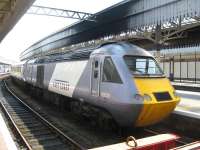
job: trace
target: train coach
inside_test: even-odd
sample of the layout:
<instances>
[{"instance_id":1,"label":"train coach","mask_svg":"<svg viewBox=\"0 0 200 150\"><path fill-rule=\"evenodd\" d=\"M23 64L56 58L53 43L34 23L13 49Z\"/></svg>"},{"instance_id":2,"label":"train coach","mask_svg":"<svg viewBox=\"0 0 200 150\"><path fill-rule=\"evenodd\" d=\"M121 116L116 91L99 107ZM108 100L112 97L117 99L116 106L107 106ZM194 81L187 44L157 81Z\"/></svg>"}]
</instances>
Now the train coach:
<instances>
[{"instance_id":1,"label":"train coach","mask_svg":"<svg viewBox=\"0 0 200 150\"><path fill-rule=\"evenodd\" d=\"M38 89L43 92L46 91L53 93L58 97L60 95L67 98L63 100L69 105L71 110L91 116L100 123L106 123L114 120L118 125L123 127L128 126L142 127L156 123L160 121L169 115L173 111L180 99L176 94L174 89L167 78L164 75L158 64L151 54L143 49L129 43L123 42L113 42L111 43L106 43L94 48L88 48L71 51L61 54L52 55L26 61L21 67L17 69L18 72L16 77L16 69L13 68L12 76Z\"/></svg>"}]
</instances>

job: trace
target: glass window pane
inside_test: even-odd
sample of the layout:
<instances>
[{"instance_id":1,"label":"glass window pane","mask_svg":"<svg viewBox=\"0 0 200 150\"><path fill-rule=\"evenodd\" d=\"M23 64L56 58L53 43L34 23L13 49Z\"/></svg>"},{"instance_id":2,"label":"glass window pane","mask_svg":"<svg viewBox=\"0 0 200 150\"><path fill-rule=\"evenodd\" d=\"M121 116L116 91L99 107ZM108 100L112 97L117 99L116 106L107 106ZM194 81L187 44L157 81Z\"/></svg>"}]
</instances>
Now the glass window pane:
<instances>
[{"instance_id":1,"label":"glass window pane","mask_svg":"<svg viewBox=\"0 0 200 150\"><path fill-rule=\"evenodd\" d=\"M121 83L122 83L122 82L118 73L111 58L112 57L106 57L104 61L103 70L103 72L102 81L105 82Z\"/></svg>"},{"instance_id":2,"label":"glass window pane","mask_svg":"<svg viewBox=\"0 0 200 150\"><path fill-rule=\"evenodd\" d=\"M95 61L95 68L98 68L98 61Z\"/></svg>"},{"instance_id":3,"label":"glass window pane","mask_svg":"<svg viewBox=\"0 0 200 150\"><path fill-rule=\"evenodd\" d=\"M98 78L98 70L95 70L94 73L94 78Z\"/></svg>"},{"instance_id":4,"label":"glass window pane","mask_svg":"<svg viewBox=\"0 0 200 150\"><path fill-rule=\"evenodd\" d=\"M156 61L152 58L150 57L134 56L125 56L124 58L125 62L127 65L131 73L135 75L163 75L163 73Z\"/></svg>"}]
</instances>

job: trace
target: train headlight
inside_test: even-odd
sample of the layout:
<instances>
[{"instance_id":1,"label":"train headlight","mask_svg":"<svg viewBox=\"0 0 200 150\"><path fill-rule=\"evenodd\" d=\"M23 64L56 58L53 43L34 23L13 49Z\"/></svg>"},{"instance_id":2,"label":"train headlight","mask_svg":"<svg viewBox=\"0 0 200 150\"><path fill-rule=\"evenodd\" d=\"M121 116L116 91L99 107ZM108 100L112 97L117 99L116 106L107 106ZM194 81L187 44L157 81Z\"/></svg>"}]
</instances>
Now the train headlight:
<instances>
[{"instance_id":1,"label":"train headlight","mask_svg":"<svg viewBox=\"0 0 200 150\"><path fill-rule=\"evenodd\" d=\"M146 94L144 94L144 100L151 101L152 99L150 95Z\"/></svg>"},{"instance_id":2,"label":"train headlight","mask_svg":"<svg viewBox=\"0 0 200 150\"><path fill-rule=\"evenodd\" d=\"M173 91L174 97L177 97L175 98L179 97L176 91Z\"/></svg>"},{"instance_id":3,"label":"train headlight","mask_svg":"<svg viewBox=\"0 0 200 150\"><path fill-rule=\"evenodd\" d=\"M135 94L135 96L134 96L136 100L140 101L144 101L144 97L143 96L139 94Z\"/></svg>"}]
</instances>

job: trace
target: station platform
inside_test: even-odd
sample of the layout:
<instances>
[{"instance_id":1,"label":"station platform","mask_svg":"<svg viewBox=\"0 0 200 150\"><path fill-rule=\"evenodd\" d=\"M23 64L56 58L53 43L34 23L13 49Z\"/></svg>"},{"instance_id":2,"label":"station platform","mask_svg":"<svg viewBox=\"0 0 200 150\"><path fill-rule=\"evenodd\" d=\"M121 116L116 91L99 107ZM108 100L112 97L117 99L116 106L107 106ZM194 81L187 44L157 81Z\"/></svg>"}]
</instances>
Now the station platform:
<instances>
[{"instance_id":1,"label":"station platform","mask_svg":"<svg viewBox=\"0 0 200 150\"><path fill-rule=\"evenodd\" d=\"M187 83L185 82L171 82L171 83L175 88L175 89L179 90L192 91L196 92L200 92L200 84L198 83L199 84L195 83L197 84L188 82Z\"/></svg>"},{"instance_id":2,"label":"station platform","mask_svg":"<svg viewBox=\"0 0 200 150\"><path fill-rule=\"evenodd\" d=\"M200 84L191 83L187 82L188 83L182 82L171 82L171 83L175 88L178 96L179 95L181 97L181 101L180 102L176 108L174 112L176 114L191 117L198 119L200 119L200 88Z\"/></svg>"},{"instance_id":3,"label":"station platform","mask_svg":"<svg viewBox=\"0 0 200 150\"><path fill-rule=\"evenodd\" d=\"M13 140L11 135L2 116L0 113L0 150L17 150L17 148L14 141Z\"/></svg>"},{"instance_id":4,"label":"station platform","mask_svg":"<svg viewBox=\"0 0 200 150\"><path fill-rule=\"evenodd\" d=\"M177 113L178 111L190 113L194 115L195 118L195 116L200 119L200 93L198 92L185 91L181 90L176 90L177 94L181 97L181 101L180 102L175 110Z\"/></svg>"},{"instance_id":5,"label":"station platform","mask_svg":"<svg viewBox=\"0 0 200 150\"><path fill-rule=\"evenodd\" d=\"M162 122L170 128L171 128L183 133L191 137L195 137L199 139L200 131L200 127L199 129L200 123L200 94L199 92L195 92L180 90L176 90L178 96L179 95L181 97L181 101L180 102L177 106L173 113L171 113L171 115Z\"/></svg>"}]
</instances>

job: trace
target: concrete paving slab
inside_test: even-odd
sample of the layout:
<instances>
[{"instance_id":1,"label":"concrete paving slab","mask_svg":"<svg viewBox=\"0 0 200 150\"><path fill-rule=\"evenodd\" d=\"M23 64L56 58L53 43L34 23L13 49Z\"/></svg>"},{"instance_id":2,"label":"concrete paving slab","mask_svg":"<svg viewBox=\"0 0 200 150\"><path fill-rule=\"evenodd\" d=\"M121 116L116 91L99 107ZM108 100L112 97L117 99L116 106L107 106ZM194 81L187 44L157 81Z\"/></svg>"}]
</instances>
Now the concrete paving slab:
<instances>
[{"instance_id":1,"label":"concrete paving slab","mask_svg":"<svg viewBox=\"0 0 200 150\"><path fill-rule=\"evenodd\" d=\"M200 93L198 92L184 91L180 90L176 90L177 94L181 97L181 101L180 102L175 110L176 111L180 111L184 112L185 115L187 112L191 114L195 114L195 116L199 115L200 117Z\"/></svg>"},{"instance_id":2,"label":"concrete paving slab","mask_svg":"<svg viewBox=\"0 0 200 150\"><path fill-rule=\"evenodd\" d=\"M13 140L11 135L2 116L0 113L0 150L17 150L17 148L14 141Z\"/></svg>"}]
</instances>

